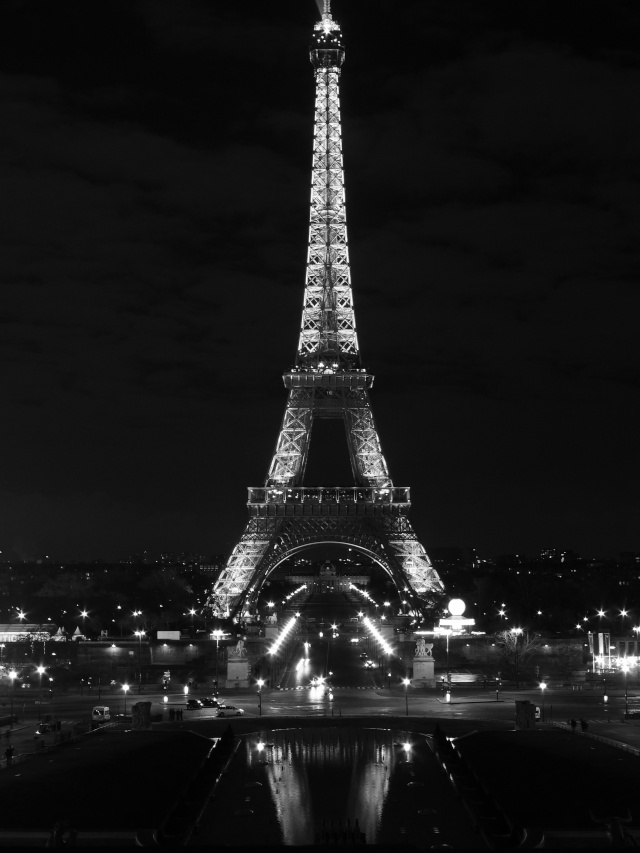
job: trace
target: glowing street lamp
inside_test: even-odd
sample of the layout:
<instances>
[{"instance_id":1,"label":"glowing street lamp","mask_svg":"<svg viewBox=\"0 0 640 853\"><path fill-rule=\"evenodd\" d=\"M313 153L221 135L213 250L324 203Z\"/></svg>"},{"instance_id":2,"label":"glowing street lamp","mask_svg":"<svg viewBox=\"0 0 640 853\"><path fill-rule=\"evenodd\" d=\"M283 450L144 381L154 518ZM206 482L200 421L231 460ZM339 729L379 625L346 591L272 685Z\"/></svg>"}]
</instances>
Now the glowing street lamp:
<instances>
[{"instance_id":1,"label":"glowing street lamp","mask_svg":"<svg viewBox=\"0 0 640 853\"><path fill-rule=\"evenodd\" d=\"M212 632L212 636L216 639L216 660L215 677L215 681L216 689L218 686L218 669L219 647L219 640L223 635L223 631L217 629Z\"/></svg>"},{"instance_id":2,"label":"glowing street lamp","mask_svg":"<svg viewBox=\"0 0 640 853\"><path fill-rule=\"evenodd\" d=\"M126 683L122 685L122 687L124 695L124 711L125 723L126 721L127 697L127 693L130 688L130 686Z\"/></svg>"},{"instance_id":3,"label":"glowing street lamp","mask_svg":"<svg viewBox=\"0 0 640 853\"><path fill-rule=\"evenodd\" d=\"M258 679L257 682L258 687L259 709L259 716L261 716L261 691L264 684L264 680L262 679Z\"/></svg>"},{"instance_id":4,"label":"glowing street lamp","mask_svg":"<svg viewBox=\"0 0 640 853\"><path fill-rule=\"evenodd\" d=\"M510 630L515 635L515 658L516 680L516 688L519 689L519 637L524 632L522 628L515 627Z\"/></svg>"},{"instance_id":5,"label":"glowing street lamp","mask_svg":"<svg viewBox=\"0 0 640 853\"><path fill-rule=\"evenodd\" d=\"M621 624L621 632L624 636L624 618L628 616L629 612L624 608L622 608L620 612Z\"/></svg>"},{"instance_id":6,"label":"glowing street lamp","mask_svg":"<svg viewBox=\"0 0 640 853\"><path fill-rule=\"evenodd\" d=\"M37 667L37 671L39 675L39 694L38 698L39 710L39 715L38 719L41 720L42 691L42 676L46 670L42 665Z\"/></svg>"},{"instance_id":7,"label":"glowing street lamp","mask_svg":"<svg viewBox=\"0 0 640 853\"><path fill-rule=\"evenodd\" d=\"M18 675L17 671L11 669L8 674L11 681L11 705L10 714L11 718L10 723L10 728L13 729L13 705L14 701L15 681Z\"/></svg>"},{"instance_id":8,"label":"glowing street lamp","mask_svg":"<svg viewBox=\"0 0 640 853\"><path fill-rule=\"evenodd\" d=\"M540 685L542 700L542 721L546 720L545 719L545 694L544 692L547 686L546 682L542 681Z\"/></svg>"},{"instance_id":9,"label":"glowing street lamp","mask_svg":"<svg viewBox=\"0 0 640 853\"><path fill-rule=\"evenodd\" d=\"M133 634L139 638L139 660L138 683L138 693L141 694L141 645L142 637L147 633L143 630L136 630Z\"/></svg>"},{"instance_id":10,"label":"glowing street lamp","mask_svg":"<svg viewBox=\"0 0 640 853\"><path fill-rule=\"evenodd\" d=\"M405 698L406 712L406 716L408 716L408 687L410 683L411 683L409 678L404 678L402 682L405 686Z\"/></svg>"}]
</instances>

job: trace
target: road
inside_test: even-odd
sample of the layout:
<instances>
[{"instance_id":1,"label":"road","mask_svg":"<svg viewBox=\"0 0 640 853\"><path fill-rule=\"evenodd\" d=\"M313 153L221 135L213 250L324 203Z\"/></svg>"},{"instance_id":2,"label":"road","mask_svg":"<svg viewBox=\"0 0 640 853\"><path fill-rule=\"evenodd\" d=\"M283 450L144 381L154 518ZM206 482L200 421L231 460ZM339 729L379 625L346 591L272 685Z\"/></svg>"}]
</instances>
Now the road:
<instances>
[{"instance_id":1,"label":"road","mask_svg":"<svg viewBox=\"0 0 640 853\"><path fill-rule=\"evenodd\" d=\"M515 699L529 699L543 710L547 720L565 721L571 718L587 720L590 725L615 726L624 725L624 687L608 685L608 701L600 690L574 690L564 687L547 687L544 696L539 688L484 690L481 684L453 684L450 703L446 702L442 690L402 686L401 677L404 673L399 662L382 655L378 642L368 632L357 614L373 612L374 608L354 592L332 592L312 595L298 606L305 629L297 639L279 683L281 689L263 689L260 694L256 685L246 690L221 691L222 700L242 708L246 716L303 714L320 715L416 715L429 718L508 722L515 720ZM23 720L38 723L39 708L66 722L89 720L92 707L97 704L107 704L113 713L130 712L132 704L140 699L152 702L152 713L163 713L168 720L168 708L184 707L184 692L145 692L139 695L134 685L125 698L121 689L114 692L104 689L83 695L54 695L52 702L40 706L34 702L39 695L24 695L26 690L14 697L14 711ZM212 708L198 711L184 711L184 720L214 717ZM629 708L639 707L640 699L634 692L628 695ZM2 712L9 713L9 696L2 698ZM190 697L206 695L201 691L191 690ZM313 684L321 676L325 683Z\"/></svg>"}]
</instances>

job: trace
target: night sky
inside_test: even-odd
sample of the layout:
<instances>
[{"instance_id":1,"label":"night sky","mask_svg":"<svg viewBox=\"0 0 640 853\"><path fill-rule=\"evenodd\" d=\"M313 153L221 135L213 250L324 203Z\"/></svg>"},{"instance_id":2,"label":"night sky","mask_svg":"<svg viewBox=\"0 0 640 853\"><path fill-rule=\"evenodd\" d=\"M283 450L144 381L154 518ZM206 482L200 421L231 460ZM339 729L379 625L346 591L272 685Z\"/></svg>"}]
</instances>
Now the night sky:
<instances>
[{"instance_id":1,"label":"night sky","mask_svg":"<svg viewBox=\"0 0 640 853\"><path fill-rule=\"evenodd\" d=\"M281 376L295 358L303 295L308 219L314 91L308 47L318 12L315 0L108 0L5 0L0 7L2 262L1 295L0 546L3 558L116 559L138 551L229 552L246 524L246 488L264 483L287 397ZM331 8L343 31L342 119L350 251L358 333L364 364L376 377L371 400L394 484L412 486L412 519L425 547L472 546L483 556L558 547L597 557L640 548L638 323L640 298L640 6L635 2L481 2L470 0L334 0ZM343 441L331 457L343 461Z\"/></svg>"}]
</instances>

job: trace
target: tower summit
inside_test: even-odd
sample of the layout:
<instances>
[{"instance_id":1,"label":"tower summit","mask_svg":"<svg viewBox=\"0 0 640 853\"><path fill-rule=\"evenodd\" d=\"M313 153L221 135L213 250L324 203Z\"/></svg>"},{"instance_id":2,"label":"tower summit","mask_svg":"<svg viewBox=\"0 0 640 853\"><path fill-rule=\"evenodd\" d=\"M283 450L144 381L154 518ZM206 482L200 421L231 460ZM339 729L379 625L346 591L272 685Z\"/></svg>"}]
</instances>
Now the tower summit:
<instances>
[{"instance_id":1,"label":"tower summit","mask_svg":"<svg viewBox=\"0 0 640 853\"><path fill-rule=\"evenodd\" d=\"M249 519L241 538L215 582L208 604L220 615L251 614L263 583L278 565L298 551L322 543L347 545L367 555L389 574L414 614L426 612L440 597L444 587L407 519L410 503L408 487L394 487L380 443L368 395L374 378L363 368L357 338L348 252L339 95L340 72L345 56L340 27L331 14L329 0L324 0L323 18L315 25L310 52L316 83L309 236L301 327L294 365L283 377L288 398L278 439L264 487L249 487L248 503ZM340 419L344 422L354 484L348 486L308 487L303 485L313 423L316 418Z\"/></svg>"}]
</instances>

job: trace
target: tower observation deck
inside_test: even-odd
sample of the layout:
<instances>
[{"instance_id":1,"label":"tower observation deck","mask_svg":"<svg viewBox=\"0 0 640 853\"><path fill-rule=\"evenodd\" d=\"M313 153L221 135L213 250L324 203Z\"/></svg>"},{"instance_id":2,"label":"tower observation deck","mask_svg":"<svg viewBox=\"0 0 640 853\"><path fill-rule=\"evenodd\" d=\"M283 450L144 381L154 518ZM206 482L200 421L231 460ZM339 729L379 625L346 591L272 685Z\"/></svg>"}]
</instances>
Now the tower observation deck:
<instances>
[{"instance_id":1,"label":"tower observation deck","mask_svg":"<svg viewBox=\"0 0 640 853\"><path fill-rule=\"evenodd\" d=\"M251 612L265 579L280 563L299 550L322 543L347 545L367 554L389 574L415 613L425 613L440 600L444 587L406 517L410 508L409 487L394 487L383 454L369 399L374 377L363 368L357 337L348 248L339 91L340 76L345 54L340 26L332 17L329 0L325 0L322 18L314 27L310 53L316 84L308 250L300 335L294 365L283 376L288 398L273 457L263 487L249 487L248 506L249 518L244 533L215 582L208 604L216 613L228 615ZM328 488L303 485L313 423L316 418L343 419L353 478L352 484Z\"/></svg>"}]
</instances>

